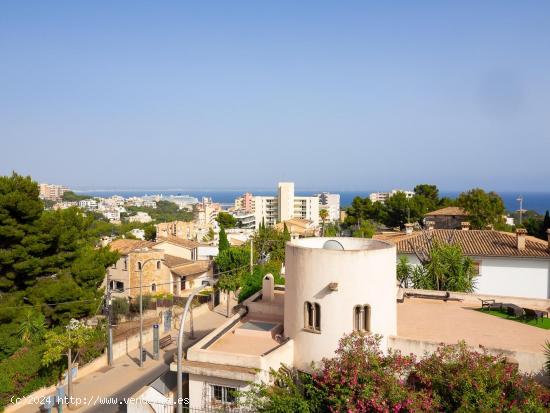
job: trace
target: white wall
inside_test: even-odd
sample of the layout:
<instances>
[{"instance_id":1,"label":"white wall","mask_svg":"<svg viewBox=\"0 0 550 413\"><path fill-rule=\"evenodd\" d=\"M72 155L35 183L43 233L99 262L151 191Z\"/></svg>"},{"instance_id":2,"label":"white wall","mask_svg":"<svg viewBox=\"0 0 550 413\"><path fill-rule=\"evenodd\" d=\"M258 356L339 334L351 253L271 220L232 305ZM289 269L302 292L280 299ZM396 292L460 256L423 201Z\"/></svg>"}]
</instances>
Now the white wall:
<instances>
[{"instance_id":1,"label":"white wall","mask_svg":"<svg viewBox=\"0 0 550 413\"><path fill-rule=\"evenodd\" d=\"M480 275L477 279L476 292L483 294L492 294L510 296L541 298L550 298L549 284L550 260L521 258L481 258Z\"/></svg>"},{"instance_id":2,"label":"white wall","mask_svg":"<svg viewBox=\"0 0 550 413\"><path fill-rule=\"evenodd\" d=\"M294 366L301 369L308 369L312 361L319 361L323 357L329 357L333 355L342 336L353 332L354 306L359 305L371 305L371 331L388 337L396 334L396 253L395 246L380 241L352 238L306 238L287 244L285 264L286 269L284 334L294 340ZM321 333L314 333L304 330L304 301L321 304ZM346 250L342 251L322 249L322 245L329 239L335 239L342 243ZM338 291L328 290L328 283L338 282ZM386 347L384 338L382 348Z\"/></svg>"},{"instance_id":3,"label":"white wall","mask_svg":"<svg viewBox=\"0 0 550 413\"><path fill-rule=\"evenodd\" d=\"M476 261L480 261L480 275L477 279L475 293L491 295L509 296L516 297L541 298L544 299L550 298L550 260L531 258L502 258L480 257L471 257ZM419 265L420 263L414 254L404 254L408 259L410 264Z\"/></svg>"},{"instance_id":4,"label":"white wall","mask_svg":"<svg viewBox=\"0 0 550 413\"><path fill-rule=\"evenodd\" d=\"M189 408L200 409L203 407L203 393L205 396L208 392L203 392L205 385L215 384L235 388L240 391L245 391L249 389L248 383L241 381L227 379L194 374L189 374ZM208 406L209 399L204 401Z\"/></svg>"}]
</instances>

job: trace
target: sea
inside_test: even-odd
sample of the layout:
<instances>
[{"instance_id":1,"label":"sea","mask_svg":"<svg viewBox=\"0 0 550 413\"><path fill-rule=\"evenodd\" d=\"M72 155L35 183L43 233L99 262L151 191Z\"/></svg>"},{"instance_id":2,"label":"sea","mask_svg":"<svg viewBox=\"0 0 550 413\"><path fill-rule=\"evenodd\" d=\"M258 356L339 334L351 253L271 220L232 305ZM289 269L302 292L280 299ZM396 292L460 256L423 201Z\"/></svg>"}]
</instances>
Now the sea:
<instances>
[{"instance_id":1,"label":"sea","mask_svg":"<svg viewBox=\"0 0 550 413\"><path fill-rule=\"evenodd\" d=\"M131 197L139 197L149 195L161 195L165 197L180 195L187 195L198 198L199 200L203 197L210 197L214 201L226 206L232 205L237 197L243 194L245 191L223 191L217 190L205 191L188 191L180 189L153 189L144 190L134 189L113 189L97 190L93 189L83 190L75 190L76 194L87 195L95 197L109 197L115 195L119 195L126 198ZM523 209L536 211L540 214L544 214L546 210L550 210L550 192L508 192L498 192L503 200L506 208L509 212L519 210L519 204L518 197L523 197ZM354 197L358 196L363 198L375 191L339 191L335 190L325 192L339 193L341 206L343 208L350 205ZM459 195L460 191L440 191L440 196L455 198ZM274 195L274 191L249 191L256 195L263 195L265 196ZM316 194L322 191L307 191L305 192L297 192L296 195L307 196Z\"/></svg>"}]
</instances>

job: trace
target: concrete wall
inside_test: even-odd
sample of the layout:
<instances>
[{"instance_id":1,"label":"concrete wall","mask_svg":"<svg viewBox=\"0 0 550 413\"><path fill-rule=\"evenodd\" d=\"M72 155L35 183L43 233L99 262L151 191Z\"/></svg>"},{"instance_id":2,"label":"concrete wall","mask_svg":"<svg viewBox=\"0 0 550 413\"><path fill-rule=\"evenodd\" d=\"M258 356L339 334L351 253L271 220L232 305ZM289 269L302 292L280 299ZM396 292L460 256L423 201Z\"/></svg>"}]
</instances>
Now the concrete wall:
<instances>
[{"instance_id":1,"label":"concrete wall","mask_svg":"<svg viewBox=\"0 0 550 413\"><path fill-rule=\"evenodd\" d=\"M341 337L353 331L354 309L355 305L369 305L371 309L371 331L387 337L396 334L396 253L395 246L380 241L352 238L307 238L287 244L285 261L286 277L284 312L285 336L292 338L295 342L294 357L294 366L301 369L308 369L312 360L318 362L324 357L332 356ZM319 304L321 308L321 332L312 332L304 329L304 305L306 301ZM329 239L338 240L344 247L345 251L322 249L323 244ZM338 283L337 291L331 291L327 286L333 282ZM385 347L385 339L381 345Z\"/></svg>"},{"instance_id":2,"label":"concrete wall","mask_svg":"<svg viewBox=\"0 0 550 413\"><path fill-rule=\"evenodd\" d=\"M490 258L481 258L480 276L477 280L476 291L480 293L490 293L500 295L516 296L538 298L550 298L549 284L550 260L534 259Z\"/></svg>"},{"instance_id":3,"label":"concrete wall","mask_svg":"<svg viewBox=\"0 0 550 413\"><path fill-rule=\"evenodd\" d=\"M501 354L514 359L518 362L519 370L525 373L534 374L540 381L545 381L543 368L545 360L545 356L542 352L538 353L516 351L493 348L485 348L490 353L496 355ZM389 346L393 349L398 350L405 354L413 354L418 357L422 357L427 354L431 354L439 347L440 343L429 341L407 338L393 336L388 339ZM481 350L478 348L472 347L473 350Z\"/></svg>"},{"instance_id":4,"label":"concrete wall","mask_svg":"<svg viewBox=\"0 0 550 413\"><path fill-rule=\"evenodd\" d=\"M456 292L450 292L449 297L461 300L466 304L481 306L481 300L488 299L495 299L496 302L503 302L516 304L518 306L544 310L550 307L550 299L543 299L508 296L503 296L492 294L464 293ZM441 291L417 289L407 288L409 289L400 289L400 291L405 293L416 294L440 296L444 296L446 292Z\"/></svg>"}]
</instances>

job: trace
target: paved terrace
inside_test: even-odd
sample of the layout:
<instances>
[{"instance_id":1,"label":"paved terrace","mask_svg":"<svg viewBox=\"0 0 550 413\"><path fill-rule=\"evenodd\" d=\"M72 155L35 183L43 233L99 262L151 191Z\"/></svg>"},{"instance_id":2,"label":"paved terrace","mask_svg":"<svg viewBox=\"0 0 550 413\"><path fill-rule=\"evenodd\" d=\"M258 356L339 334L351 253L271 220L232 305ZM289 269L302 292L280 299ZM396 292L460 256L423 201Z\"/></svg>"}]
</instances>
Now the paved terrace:
<instances>
[{"instance_id":1,"label":"paved terrace","mask_svg":"<svg viewBox=\"0 0 550 413\"><path fill-rule=\"evenodd\" d=\"M227 353L252 355L258 357L281 344L275 339L275 335L282 329L282 325L268 319L259 319L256 317L246 317L238 323L229 331L207 348L210 351L214 351Z\"/></svg>"},{"instance_id":2,"label":"paved terrace","mask_svg":"<svg viewBox=\"0 0 550 413\"><path fill-rule=\"evenodd\" d=\"M471 346L481 345L501 349L532 352L541 352L545 341L550 339L550 330L535 327L475 311L481 305L452 301L444 302L440 300L413 298L407 298L404 303L398 304L398 322L397 335L401 337L440 342L451 344L464 339Z\"/></svg>"}]
</instances>

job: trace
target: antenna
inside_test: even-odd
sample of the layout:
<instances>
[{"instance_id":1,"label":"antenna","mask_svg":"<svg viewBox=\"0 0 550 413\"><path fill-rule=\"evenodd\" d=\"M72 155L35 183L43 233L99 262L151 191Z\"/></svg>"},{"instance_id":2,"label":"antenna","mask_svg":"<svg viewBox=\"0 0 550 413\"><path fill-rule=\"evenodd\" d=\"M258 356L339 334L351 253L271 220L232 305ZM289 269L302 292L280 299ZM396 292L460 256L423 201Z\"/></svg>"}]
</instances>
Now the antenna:
<instances>
[{"instance_id":1,"label":"antenna","mask_svg":"<svg viewBox=\"0 0 550 413\"><path fill-rule=\"evenodd\" d=\"M519 224L522 225L522 221L523 207L523 196L520 195L516 200L519 201Z\"/></svg>"}]
</instances>

